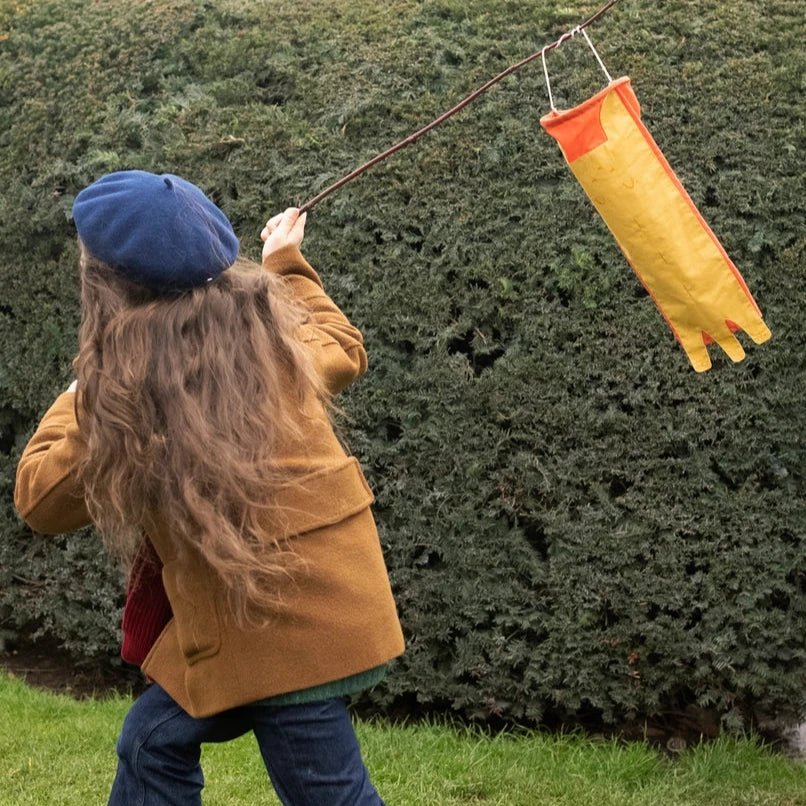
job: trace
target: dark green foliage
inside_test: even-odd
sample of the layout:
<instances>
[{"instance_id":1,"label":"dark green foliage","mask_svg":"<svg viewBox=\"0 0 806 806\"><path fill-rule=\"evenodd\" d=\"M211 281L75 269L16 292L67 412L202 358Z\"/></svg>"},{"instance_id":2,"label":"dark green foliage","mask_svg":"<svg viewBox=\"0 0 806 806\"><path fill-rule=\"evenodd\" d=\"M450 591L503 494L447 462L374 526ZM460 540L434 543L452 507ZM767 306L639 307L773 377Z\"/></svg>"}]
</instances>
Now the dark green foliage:
<instances>
[{"instance_id":1,"label":"dark green foliage","mask_svg":"<svg viewBox=\"0 0 806 806\"><path fill-rule=\"evenodd\" d=\"M537 120L547 106L539 64L509 79L456 119L322 204L311 217L305 252L323 271L329 289L366 334L373 371L341 401L349 414L348 436L377 493L377 516L410 645L375 702L412 695L427 707L449 705L465 715L523 719L599 717L609 722L696 705L715 708L732 728L761 712L790 718L804 709L806 654L803 360L802 45L804 2L712 2L625 0L592 31L610 70L631 75L650 130L748 281L775 337L737 366L713 350L714 370L696 375ZM438 115L476 86L585 17L593 5L453 0L288 3L184 2L125 4L118 1L0 2L0 158L3 300L0 309L0 427L4 500L0 565L0 615L6 630L33 623L86 655L115 655L120 584L90 533L57 540L33 536L16 521L10 502L15 462L37 418L69 380L78 318L73 233L68 215L74 193L103 172L124 167L177 171L206 188L230 215L249 254L258 253L257 234L266 216L308 197L351 168ZM601 77L583 42L575 42L549 56L558 106L575 104L601 85Z\"/></svg>"}]
</instances>

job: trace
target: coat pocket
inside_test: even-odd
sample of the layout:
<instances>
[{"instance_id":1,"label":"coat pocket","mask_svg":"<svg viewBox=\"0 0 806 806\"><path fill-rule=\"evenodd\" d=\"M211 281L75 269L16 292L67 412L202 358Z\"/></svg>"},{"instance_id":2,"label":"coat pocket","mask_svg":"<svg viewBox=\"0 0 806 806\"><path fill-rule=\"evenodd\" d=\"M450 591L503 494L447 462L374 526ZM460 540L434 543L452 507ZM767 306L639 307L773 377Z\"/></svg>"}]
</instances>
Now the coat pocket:
<instances>
[{"instance_id":1,"label":"coat pocket","mask_svg":"<svg viewBox=\"0 0 806 806\"><path fill-rule=\"evenodd\" d=\"M163 571L163 582L173 611L178 643L188 665L218 653L221 645L221 626L215 598L213 594L215 587L209 577L209 571L199 564L194 567L172 561L165 564Z\"/></svg>"}]
</instances>

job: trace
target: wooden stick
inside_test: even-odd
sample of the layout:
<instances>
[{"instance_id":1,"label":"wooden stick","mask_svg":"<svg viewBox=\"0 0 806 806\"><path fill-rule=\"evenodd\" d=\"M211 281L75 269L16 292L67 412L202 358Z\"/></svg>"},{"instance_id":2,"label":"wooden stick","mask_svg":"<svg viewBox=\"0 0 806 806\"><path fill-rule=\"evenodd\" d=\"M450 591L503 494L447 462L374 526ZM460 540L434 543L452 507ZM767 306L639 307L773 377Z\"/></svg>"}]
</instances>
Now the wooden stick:
<instances>
[{"instance_id":1,"label":"wooden stick","mask_svg":"<svg viewBox=\"0 0 806 806\"><path fill-rule=\"evenodd\" d=\"M560 38L515 64L512 65L477 89L450 109L428 124L355 169L304 203L300 208L301 213L308 211L328 196L382 161L415 142L422 136L443 123L474 101L493 86L508 76L541 57L545 53L558 47L584 29L591 25L616 4L620 0L610 0L585 21L573 29L563 34Z\"/></svg>"}]
</instances>

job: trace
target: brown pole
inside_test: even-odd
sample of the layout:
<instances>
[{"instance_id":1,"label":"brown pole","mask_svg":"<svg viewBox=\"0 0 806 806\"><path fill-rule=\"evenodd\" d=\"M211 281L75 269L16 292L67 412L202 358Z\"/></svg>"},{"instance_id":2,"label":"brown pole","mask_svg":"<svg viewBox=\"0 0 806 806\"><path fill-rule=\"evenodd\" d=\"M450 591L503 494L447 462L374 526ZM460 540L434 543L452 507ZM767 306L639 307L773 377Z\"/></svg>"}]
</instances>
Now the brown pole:
<instances>
[{"instance_id":1,"label":"brown pole","mask_svg":"<svg viewBox=\"0 0 806 806\"><path fill-rule=\"evenodd\" d=\"M358 167L304 203L300 208L300 212L307 212L328 196L379 163L416 141L425 134L443 123L475 100L493 86L508 76L541 57L545 53L558 47L571 38L579 31L591 25L616 4L620 0L610 0L585 21L573 29L565 33L555 41L508 68L484 84L443 114L420 129Z\"/></svg>"}]
</instances>

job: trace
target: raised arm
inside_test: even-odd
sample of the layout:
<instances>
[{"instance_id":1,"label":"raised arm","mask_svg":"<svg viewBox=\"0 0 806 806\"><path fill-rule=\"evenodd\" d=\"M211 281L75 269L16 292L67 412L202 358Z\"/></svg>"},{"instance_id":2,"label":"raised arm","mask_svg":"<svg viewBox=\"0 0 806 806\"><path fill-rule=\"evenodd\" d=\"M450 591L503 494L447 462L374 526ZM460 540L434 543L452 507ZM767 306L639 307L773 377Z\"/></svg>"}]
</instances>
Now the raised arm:
<instances>
[{"instance_id":1,"label":"raised arm","mask_svg":"<svg viewBox=\"0 0 806 806\"><path fill-rule=\"evenodd\" d=\"M305 326L303 338L316 353L317 366L330 392L335 395L367 370L367 357L361 333L328 296L318 275L299 251L304 228L305 215L301 216L293 208L269 221L261 236L264 240L263 268L284 277L296 299L305 305L310 314L310 323Z\"/></svg>"}]
</instances>

